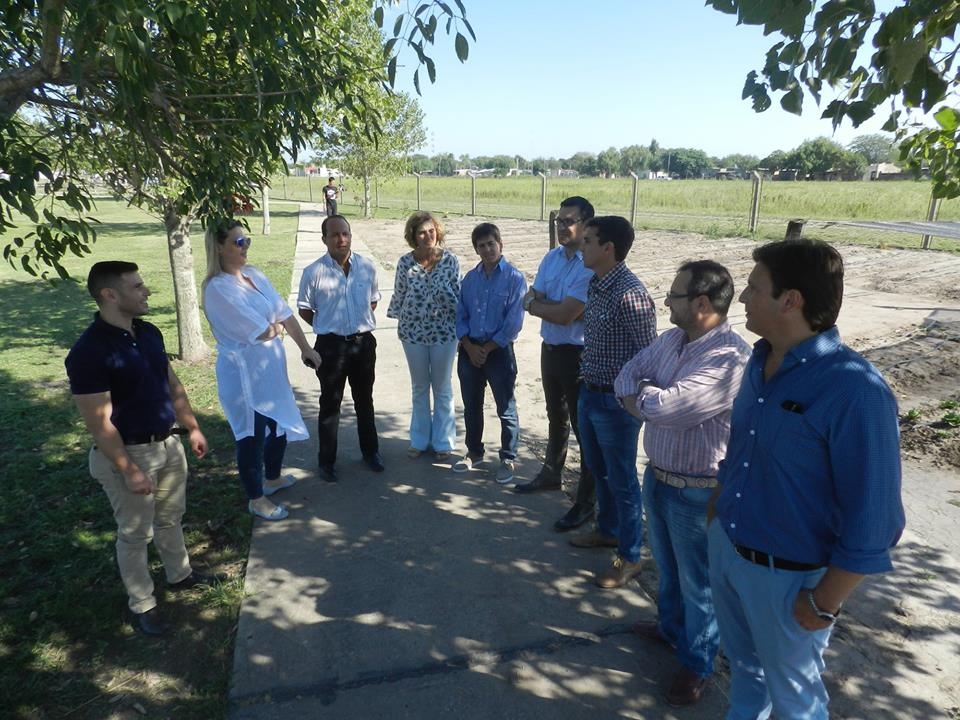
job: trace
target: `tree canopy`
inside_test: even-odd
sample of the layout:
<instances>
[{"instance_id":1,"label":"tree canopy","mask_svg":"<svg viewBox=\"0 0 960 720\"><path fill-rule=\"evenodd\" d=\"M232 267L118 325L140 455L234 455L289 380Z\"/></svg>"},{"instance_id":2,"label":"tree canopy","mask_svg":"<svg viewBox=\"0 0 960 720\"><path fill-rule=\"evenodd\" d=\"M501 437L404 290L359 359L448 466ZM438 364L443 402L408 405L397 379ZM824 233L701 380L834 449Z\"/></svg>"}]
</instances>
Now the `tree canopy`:
<instances>
[{"instance_id":1,"label":"tree canopy","mask_svg":"<svg viewBox=\"0 0 960 720\"><path fill-rule=\"evenodd\" d=\"M285 155L294 157L310 138L324 133L331 118L320 110L335 108L338 125L375 132L382 118L368 98L370 85L386 86L395 79L398 52L405 49L416 56L415 84L423 67L432 81L437 73L430 49L441 31L453 36L457 57L466 59L471 30L462 3L424 2L397 16L376 47L350 41L374 21L383 26L385 0L300 0L293 4L284 0L120 0L103 4L84 0L12 0L4 6L0 28L0 232L6 236L5 259L35 274L49 266L65 276L59 260L66 252L83 253L94 235L85 215L91 208L90 189L76 159L92 152L126 185L132 198L159 181L177 183L177 212L204 218L225 213L224 200L264 183L275 163ZM24 233L14 213L27 215L31 224Z\"/></svg>"},{"instance_id":2,"label":"tree canopy","mask_svg":"<svg viewBox=\"0 0 960 720\"><path fill-rule=\"evenodd\" d=\"M779 93L781 108L800 115L806 93L820 106L823 91L831 87L836 97L828 101L821 116L830 119L836 128L846 117L856 128L883 107L891 106L883 130L896 133L901 143L901 158L916 170L929 165L936 197L960 196L960 110L955 106L960 78L955 66L957 47L955 35L960 18L960 0L904 0L890 12L878 12L873 0L786 0L782 2L760 2L756 0L707 0L707 4L722 12L737 15L738 23L762 26L765 34L775 34L783 38L769 49L762 71L748 73L742 96L750 99L758 113L771 107L770 93ZM918 113L931 113L937 127L916 130L912 123ZM864 62L868 48L872 46L873 51Z\"/></svg>"}]
</instances>

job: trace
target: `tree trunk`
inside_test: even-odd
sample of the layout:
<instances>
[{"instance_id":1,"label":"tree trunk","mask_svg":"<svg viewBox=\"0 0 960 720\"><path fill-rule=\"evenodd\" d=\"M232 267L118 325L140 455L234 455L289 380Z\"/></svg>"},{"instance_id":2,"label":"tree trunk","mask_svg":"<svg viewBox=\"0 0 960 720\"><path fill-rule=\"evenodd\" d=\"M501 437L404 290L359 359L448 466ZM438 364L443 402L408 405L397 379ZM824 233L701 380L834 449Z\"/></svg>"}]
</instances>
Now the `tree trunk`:
<instances>
[{"instance_id":1,"label":"tree trunk","mask_svg":"<svg viewBox=\"0 0 960 720\"><path fill-rule=\"evenodd\" d=\"M265 236L271 234L270 211L270 204L269 206L270 196L269 194L270 190L268 184L264 184L261 189L262 193L262 205L261 203L263 221L262 228L262 234Z\"/></svg>"},{"instance_id":2,"label":"tree trunk","mask_svg":"<svg viewBox=\"0 0 960 720\"><path fill-rule=\"evenodd\" d=\"M363 179L364 185L363 208L365 218L369 218L372 216L371 209L370 177L369 173L364 173Z\"/></svg>"},{"instance_id":3,"label":"tree trunk","mask_svg":"<svg viewBox=\"0 0 960 720\"><path fill-rule=\"evenodd\" d=\"M195 362L209 354L209 349L203 339L190 236L190 227L192 216L182 216L171 210L166 210L164 218L168 240L168 248L174 288L180 359L189 362Z\"/></svg>"}]
</instances>

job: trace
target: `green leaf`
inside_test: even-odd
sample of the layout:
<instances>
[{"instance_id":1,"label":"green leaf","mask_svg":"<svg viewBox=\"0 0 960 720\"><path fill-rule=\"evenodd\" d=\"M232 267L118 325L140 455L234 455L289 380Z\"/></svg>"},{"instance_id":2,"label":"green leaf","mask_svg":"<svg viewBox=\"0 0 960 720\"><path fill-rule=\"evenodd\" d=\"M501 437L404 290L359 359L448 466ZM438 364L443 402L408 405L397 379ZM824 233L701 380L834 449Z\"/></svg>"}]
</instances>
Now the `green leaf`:
<instances>
[{"instance_id":1,"label":"green leaf","mask_svg":"<svg viewBox=\"0 0 960 720\"><path fill-rule=\"evenodd\" d=\"M943 107L934 114L934 118L942 130L952 133L957 131L960 126L960 112L956 109L948 107Z\"/></svg>"},{"instance_id":2,"label":"green leaf","mask_svg":"<svg viewBox=\"0 0 960 720\"><path fill-rule=\"evenodd\" d=\"M422 95L419 82L419 67L414 73L413 80L414 86L416 91L418 95Z\"/></svg>"},{"instance_id":3,"label":"green leaf","mask_svg":"<svg viewBox=\"0 0 960 720\"><path fill-rule=\"evenodd\" d=\"M397 57L393 55L390 59L388 63L388 81L391 87L395 85L397 62Z\"/></svg>"},{"instance_id":4,"label":"green leaf","mask_svg":"<svg viewBox=\"0 0 960 720\"><path fill-rule=\"evenodd\" d=\"M455 39L455 48L458 59L463 63L468 59L469 51L468 41L465 36L458 32Z\"/></svg>"},{"instance_id":5,"label":"green leaf","mask_svg":"<svg viewBox=\"0 0 960 720\"><path fill-rule=\"evenodd\" d=\"M426 65L429 79L432 85L436 80L436 70L434 61L428 57L426 59Z\"/></svg>"},{"instance_id":6,"label":"green leaf","mask_svg":"<svg viewBox=\"0 0 960 720\"><path fill-rule=\"evenodd\" d=\"M374 11L373 17L377 27L382 29L383 25L384 17L384 10L382 6L377 6Z\"/></svg>"},{"instance_id":7,"label":"green leaf","mask_svg":"<svg viewBox=\"0 0 960 720\"><path fill-rule=\"evenodd\" d=\"M854 127L859 127L865 121L873 116L875 109L873 105L863 100L852 102L847 106L846 113L853 123Z\"/></svg>"},{"instance_id":8,"label":"green leaf","mask_svg":"<svg viewBox=\"0 0 960 720\"><path fill-rule=\"evenodd\" d=\"M782 96L780 103L783 109L796 115L802 115L802 110L803 94L800 86L795 84L787 93Z\"/></svg>"},{"instance_id":9,"label":"green leaf","mask_svg":"<svg viewBox=\"0 0 960 720\"><path fill-rule=\"evenodd\" d=\"M402 29L404 17L405 16L401 15L396 18L393 30L393 36L395 37L399 36Z\"/></svg>"}]
</instances>

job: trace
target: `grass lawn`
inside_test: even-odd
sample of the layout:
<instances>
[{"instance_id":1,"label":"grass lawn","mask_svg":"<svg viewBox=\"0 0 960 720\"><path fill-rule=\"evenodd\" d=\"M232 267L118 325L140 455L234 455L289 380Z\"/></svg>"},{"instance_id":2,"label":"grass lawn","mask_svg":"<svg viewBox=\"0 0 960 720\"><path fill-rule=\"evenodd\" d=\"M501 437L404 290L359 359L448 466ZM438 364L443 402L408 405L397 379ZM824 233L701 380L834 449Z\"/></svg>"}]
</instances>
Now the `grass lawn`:
<instances>
[{"instance_id":1,"label":"grass lawn","mask_svg":"<svg viewBox=\"0 0 960 720\"><path fill-rule=\"evenodd\" d=\"M762 185L758 239L782 239L789 219L800 218L810 220L806 235L832 242L852 242L877 246L919 248L922 236L835 226L825 228L814 221L861 220L926 220L930 199L931 183L910 181L856 182L775 182L767 180ZM641 229L697 232L712 237L747 236L752 190L751 181L683 180L664 182L643 180L638 183L636 228ZM480 216L540 219L542 186L540 177L488 178L476 179L476 214ZM630 218L634 186L631 178L547 178L546 212L558 207L562 198L581 194L593 203L599 214L615 214ZM473 207L470 177L425 177L421 179L421 208L443 214L471 214ZM379 217L404 217L417 208L416 178L409 176L386 182L373 199ZM273 182L274 196L306 201L312 192L315 201L320 202L320 179L278 176ZM357 211L363 191L360 179L346 179L341 204L346 211ZM943 202L938 219L960 221L960 198ZM960 252L960 241L934 237L933 248Z\"/></svg>"},{"instance_id":2,"label":"grass lawn","mask_svg":"<svg viewBox=\"0 0 960 720\"><path fill-rule=\"evenodd\" d=\"M0 694L4 718L101 718L112 715L206 720L224 715L251 523L234 469L234 443L217 401L212 358L194 365L174 361L212 450L201 462L192 457L184 526L194 568L229 572L234 580L218 588L164 595L161 563L150 551L160 604L174 628L167 638L147 639L125 624L126 599L114 558L115 527L107 499L86 468L90 441L70 396L62 360L96 309L84 286L88 267L99 259L134 260L152 293L148 318L164 331L168 352L176 353L175 311L164 227L158 219L110 199L100 199L94 215L102 222L91 257L69 257L65 264L76 280L51 284L0 265L0 425L5 431L0 453L5 499L0 506ZM263 269L283 296L289 291L297 224L296 206L276 203L272 207L272 235L263 238L259 214L250 218L252 262ZM198 226L192 238L198 285L205 268L202 233Z\"/></svg>"}]
</instances>

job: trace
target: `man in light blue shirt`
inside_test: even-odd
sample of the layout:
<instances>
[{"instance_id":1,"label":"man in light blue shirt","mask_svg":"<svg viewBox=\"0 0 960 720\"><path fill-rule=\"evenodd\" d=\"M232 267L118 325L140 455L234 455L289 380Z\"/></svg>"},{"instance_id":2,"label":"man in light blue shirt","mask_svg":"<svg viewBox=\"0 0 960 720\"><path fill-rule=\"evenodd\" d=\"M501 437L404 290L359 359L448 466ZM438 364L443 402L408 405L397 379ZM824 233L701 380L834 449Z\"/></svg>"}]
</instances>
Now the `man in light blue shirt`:
<instances>
[{"instance_id":1,"label":"man in light blue shirt","mask_svg":"<svg viewBox=\"0 0 960 720\"><path fill-rule=\"evenodd\" d=\"M513 481L519 433L518 417L514 393L517 373L517 366L513 345L523 324L523 299L527 288L523 274L502 256L502 241L498 227L491 223L481 223L472 231L472 244L482 261L463 278L456 314L456 329L459 340L458 374L464 407L467 454L453 466L454 472L466 472L483 459L484 398L486 385L490 385L501 424L500 462L496 475L497 483L504 484Z\"/></svg>"},{"instance_id":2,"label":"man in light blue shirt","mask_svg":"<svg viewBox=\"0 0 960 720\"><path fill-rule=\"evenodd\" d=\"M376 341L372 332L376 326L374 311L380 298L375 267L372 261L353 252L351 248L352 235L348 221L342 216L332 215L322 222L322 237L328 251L303 271L297 300L299 315L312 326L316 336L315 348L323 361L316 370L321 387L318 422L319 449L318 462L321 477L328 482L337 482L336 464L340 410L345 384L349 380L356 413L360 449L367 467L376 472L384 471L375 421L372 391L375 379Z\"/></svg>"},{"instance_id":3,"label":"man in light blue shirt","mask_svg":"<svg viewBox=\"0 0 960 720\"><path fill-rule=\"evenodd\" d=\"M766 719L772 712L780 719L827 719L828 697L822 680L823 654L843 603L867 575L891 570L890 549L897 543L904 527L896 399L876 369L864 358L842 344L835 324L843 294L843 261L837 250L823 242L783 241L758 247L752 255L756 264L739 299L744 303L747 329L759 335L733 407L727 456L719 468L715 516L708 524L709 572L722 646L732 668L729 720Z\"/></svg>"},{"instance_id":4,"label":"man in light blue shirt","mask_svg":"<svg viewBox=\"0 0 960 720\"><path fill-rule=\"evenodd\" d=\"M559 246L549 251L540 263L535 280L524 301L524 309L532 316L541 318L541 376L548 419L548 441L543 467L533 481L516 486L516 491L521 493L560 489L571 427L579 443L579 431L577 414L580 374L580 360L584 343L583 315L592 271L584 267L582 253L584 225L595 213L592 204L583 197L573 196L562 201L555 219ZM595 516L595 480L581 460L580 475L575 505L553 526L559 531L567 531L580 526Z\"/></svg>"}]
</instances>

